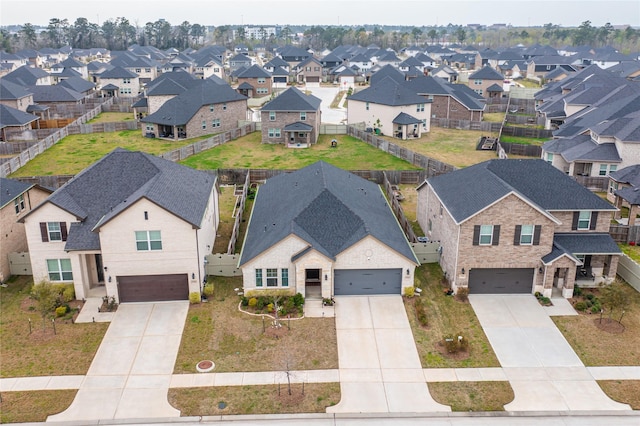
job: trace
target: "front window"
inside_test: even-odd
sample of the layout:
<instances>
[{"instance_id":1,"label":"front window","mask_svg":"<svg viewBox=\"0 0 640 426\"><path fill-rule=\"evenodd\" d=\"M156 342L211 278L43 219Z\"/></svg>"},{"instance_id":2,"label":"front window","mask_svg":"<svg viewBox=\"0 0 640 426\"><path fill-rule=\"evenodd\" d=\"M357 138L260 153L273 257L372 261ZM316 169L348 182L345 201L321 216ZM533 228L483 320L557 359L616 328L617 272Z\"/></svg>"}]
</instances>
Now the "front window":
<instances>
[{"instance_id":1,"label":"front window","mask_svg":"<svg viewBox=\"0 0 640 426\"><path fill-rule=\"evenodd\" d=\"M306 121L306 112L300 112L300 121Z\"/></svg>"},{"instance_id":2,"label":"front window","mask_svg":"<svg viewBox=\"0 0 640 426\"><path fill-rule=\"evenodd\" d=\"M262 287L263 285L262 269L256 269L255 271L256 287Z\"/></svg>"},{"instance_id":3,"label":"front window","mask_svg":"<svg viewBox=\"0 0 640 426\"><path fill-rule=\"evenodd\" d=\"M264 84L266 80L264 79L266 78L258 78L257 81L257 83L262 84Z\"/></svg>"},{"instance_id":4,"label":"front window","mask_svg":"<svg viewBox=\"0 0 640 426\"><path fill-rule=\"evenodd\" d=\"M606 176L607 174L607 164L602 164L600 165L599 176Z\"/></svg>"},{"instance_id":5,"label":"front window","mask_svg":"<svg viewBox=\"0 0 640 426\"><path fill-rule=\"evenodd\" d=\"M493 225L481 225L480 227L479 244L482 245L491 245L492 243L493 231Z\"/></svg>"},{"instance_id":6,"label":"front window","mask_svg":"<svg viewBox=\"0 0 640 426\"><path fill-rule=\"evenodd\" d=\"M128 78L124 78L123 80L123 84L130 84L131 82L132 81Z\"/></svg>"},{"instance_id":7,"label":"front window","mask_svg":"<svg viewBox=\"0 0 640 426\"><path fill-rule=\"evenodd\" d=\"M202 124L202 129L206 129L206 121L203 120L201 126Z\"/></svg>"},{"instance_id":8,"label":"front window","mask_svg":"<svg viewBox=\"0 0 640 426\"><path fill-rule=\"evenodd\" d=\"M61 227L59 222L48 222L47 224L48 236L49 241L62 241L62 234Z\"/></svg>"},{"instance_id":9,"label":"front window","mask_svg":"<svg viewBox=\"0 0 640 426\"><path fill-rule=\"evenodd\" d=\"M482 84L482 80L480 79L475 79L474 81L474 85L480 85Z\"/></svg>"},{"instance_id":10,"label":"front window","mask_svg":"<svg viewBox=\"0 0 640 426\"><path fill-rule=\"evenodd\" d=\"M72 281L73 279L71 264L70 259L48 259L47 262L48 275L50 281Z\"/></svg>"},{"instance_id":11,"label":"front window","mask_svg":"<svg viewBox=\"0 0 640 426\"><path fill-rule=\"evenodd\" d=\"M268 136L271 138L277 138L281 137L281 129L277 128L269 128L268 131Z\"/></svg>"},{"instance_id":12,"label":"front window","mask_svg":"<svg viewBox=\"0 0 640 426\"><path fill-rule=\"evenodd\" d=\"M588 230L590 226L591 218L591 212L589 211L580 211L579 213L577 227L578 230Z\"/></svg>"},{"instance_id":13,"label":"front window","mask_svg":"<svg viewBox=\"0 0 640 426\"><path fill-rule=\"evenodd\" d=\"M136 246L138 251L162 250L161 231L135 231L136 241Z\"/></svg>"},{"instance_id":14,"label":"front window","mask_svg":"<svg viewBox=\"0 0 640 426\"><path fill-rule=\"evenodd\" d=\"M618 191L619 186L617 182L611 181L610 180L609 191L609 192L613 194L617 189Z\"/></svg>"},{"instance_id":15,"label":"front window","mask_svg":"<svg viewBox=\"0 0 640 426\"><path fill-rule=\"evenodd\" d=\"M613 172L617 171L617 165L610 165L609 168L609 173L613 173Z\"/></svg>"},{"instance_id":16,"label":"front window","mask_svg":"<svg viewBox=\"0 0 640 426\"><path fill-rule=\"evenodd\" d=\"M269 121L275 121L276 119L276 112L274 111L270 111L269 114Z\"/></svg>"},{"instance_id":17,"label":"front window","mask_svg":"<svg viewBox=\"0 0 640 426\"><path fill-rule=\"evenodd\" d=\"M552 163L553 161L553 153L546 153L546 160L548 163Z\"/></svg>"},{"instance_id":18,"label":"front window","mask_svg":"<svg viewBox=\"0 0 640 426\"><path fill-rule=\"evenodd\" d=\"M267 287L276 287L278 284L278 269L276 268L268 268L266 271L266 275Z\"/></svg>"},{"instance_id":19,"label":"front window","mask_svg":"<svg viewBox=\"0 0 640 426\"><path fill-rule=\"evenodd\" d=\"M147 131L151 132L155 130L153 124L146 124L146 131Z\"/></svg>"},{"instance_id":20,"label":"front window","mask_svg":"<svg viewBox=\"0 0 640 426\"><path fill-rule=\"evenodd\" d=\"M520 241L520 245L533 245L534 225L522 225L521 228Z\"/></svg>"},{"instance_id":21,"label":"front window","mask_svg":"<svg viewBox=\"0 0 640 426\"><path fill-rule=\"evenodd\" d=\"M417 112L423 112L425 108L425 106L422 102L421 104L417 104L416 111Z\"/></svg>"},{"instance_id":22,"label":"front window","mask_svg":"<svg viewBox=\"0 0 640 426\"><path fill-rule=\"evenodd\" d=\"M15 210L16 214L21 213L19 212L25 209L25 205L24 196L22 193L21 195L17 197L14 201Z\"/></svg>"},{"instance_id":23,"label":"front window","mask_svg":"<svg viewBox=\"0 0 640 426\"><path fill-rule=\"evenodd\" d=\"M287 287L289 286L288 275L288 268L282 268L281 271L281 286L283 287Z\"/></svg>"},{"instance_id":24,"label":"front window","mask_svg":"<svg viewBox=\"0 0 640 426\"><path fill-rule=\"evenodd\" d=\"M216 119L212 121L212 127L215 128L219 127L221 126L220 121L220 119Z\"/></svg>"}]
</instances>

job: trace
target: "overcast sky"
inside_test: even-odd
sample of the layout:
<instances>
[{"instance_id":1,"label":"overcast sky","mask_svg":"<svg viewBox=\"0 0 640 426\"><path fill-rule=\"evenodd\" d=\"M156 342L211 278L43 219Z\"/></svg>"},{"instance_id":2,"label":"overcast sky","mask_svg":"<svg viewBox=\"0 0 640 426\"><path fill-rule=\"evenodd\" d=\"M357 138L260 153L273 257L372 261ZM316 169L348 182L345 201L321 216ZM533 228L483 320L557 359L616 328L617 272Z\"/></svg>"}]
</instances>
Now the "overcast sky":
<instances>
[{"instance_id":1,"label":"overcast sky","mask_svg":"<svg viewBox=\"0 0 640 426\"><path fill-rule=\"evenodd\" d=\"M0 0L0 25L21 24L28 22L39 25L46 25L50 18L68 19L71 24L79 17L87 18L91 22L102 24L105 20L125 17L138 26L163 18L175 25L185 21L207 25L257 25L261 24L282 25L290 24L313 25L353 25L370 24L422 26L477 23L481 24L504 23L516 26L538 26L549 23L565 26L576 26L587 19L595 26L606 24L640 26L640 0L634 0L583 0L579 1L529 0L494 1L472 0L382 0L261 0L172 0Z\"/></svg>"}]
</instances>

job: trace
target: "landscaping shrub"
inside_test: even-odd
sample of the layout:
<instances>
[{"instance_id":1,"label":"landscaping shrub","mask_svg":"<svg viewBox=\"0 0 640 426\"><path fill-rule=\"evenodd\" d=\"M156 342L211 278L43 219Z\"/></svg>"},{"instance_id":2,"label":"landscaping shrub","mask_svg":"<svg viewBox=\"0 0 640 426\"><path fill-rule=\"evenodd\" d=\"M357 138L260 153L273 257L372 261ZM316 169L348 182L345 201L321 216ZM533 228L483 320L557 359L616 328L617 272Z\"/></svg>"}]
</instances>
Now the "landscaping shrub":
<instances>
[{"instance_id":1,"label":"landscaping shrub","mask_svg":"<svg viewBox=\"0 0 640 426\"><path fill-rule=\"evenodd\" d=\"M274 304L271 303L267 305L267 311L269 312L273 312L274 310Z\"/></svg>"},{"instance_id":2,"label":"landscaping shrub","mask_svg":"<svg viewBox=\"0 0 640 426\"><path fill-rule=\"evenodd\" d=\"M208 298L210 298L214 293L214 284L212 283L208 283L204 285L203 290L203 294Z\"/></svg>"},{"instance_id":3,"label":"landscaping shrub","mask_svg":"<svg viewBox=\"0 0 640 426\"><path fill-rule=\"evenodd\" d=\"M61 317L65 315L68 311L68 306L66 305L62 306L60 306L55 309L56 318L57 317Z\"/></svg>"},{"instance_id":4,"label":"landscaping shrub","mask_svg":"<svg viewBox=\"0 0 640 426\"><path fill-rule=\"evenodd\" d=\"M406 287L404 290L404 295L407 297L414 297L415 293L415 287L411 286L412 287Z\"/></svg>"},{"instance_id":5,"label":"landscaping shrub","mask_svg":"<svg viewBox=\"0 0 640 426\"><path fill-rule=\"evenodd\" d=\"M265 303L265 298L263 297L258 297L257 300L255 307L258 310L262 310L267 303Z\"/></svg>"},{"instance_id":6,"label":"landscaping shrub","mask_svg":"<svg viewBox=\"0 0 640 426\"><path fill-rule=\"evenodd\" d=\"M244 295L241 299L241 305L245 307L249 305L249 299L245 296Z\"/></svg>"},{"instance_id":7,"label":"landscaping shrub","mask_svg":"<svg viewBox=\"0 0 640 426\"><path fill-rule=\"evenodd\" d=\"M189 294L189 300L190 304L195 304L200 303L201 299L200 293L196 292L192 292L190 293Z\"/></svg>"},{"instance_id":8,"label":"landscaping shrub","mask_svg":"<svg viewBox=\"0 0 640 426\"><path fill-rule=\"evenodd\" d=\"M578 302L574 305L574 306L576 310L583 312L587 309L587 305L586 302L582 301Z\"/></svg>"},{"instance_id":9,"label":"landscaping shrub","mask_svg":"<svg viewBox=\"0 0 640 426\"><path fill-rule=\"evenodd\" d=\"M576 284L575 284L573 293L574 297L578 297L582 295L583 293L582 289Z\"/></svg>"},{"instance_id":10,"label":"landscaping shrub","mask_svg":"<svg viewBox=\"0 0 640 426\"><path fill-rule=\"evenodd\" d=\"M65 286L65 288L62 293L62 300L66 303L71 302L69 301L75 300L75 290L73 284L69 284Z\"/></svg>"},{"instance_id":11,"label":"landscaping shrub","mask_svg":"<svg viewBox=\"0 0 640 426\"><path fill-rule=\"evenodd\" d=\"M445 347L448 353L456 353L458 350L458 346L457 339L451 334L447 334L443 336L443 344Z\"/></svg>"},{"instance_id":12,"label":"landscaping shrub","mask_svg":"<svg viewBox=\"0 0 640 426\"><path fill-rule=\"evenodd\" d=\"M302 293L296 293L293 297L293 301L295 306L298 308L303 306L304 302L304 297L300 294Z\"/></svg>"},{"instance_id":13,"label":"landscaping shrub","mask_svg":"<svg viewBox=\"0 0 640 426\"><path fill-rule=\"evenodd\" d=\"M253 297L248 300L248 306L251 307L256 307L258 302L258 299L255 297Z\"/></svg>"}]
</instances>

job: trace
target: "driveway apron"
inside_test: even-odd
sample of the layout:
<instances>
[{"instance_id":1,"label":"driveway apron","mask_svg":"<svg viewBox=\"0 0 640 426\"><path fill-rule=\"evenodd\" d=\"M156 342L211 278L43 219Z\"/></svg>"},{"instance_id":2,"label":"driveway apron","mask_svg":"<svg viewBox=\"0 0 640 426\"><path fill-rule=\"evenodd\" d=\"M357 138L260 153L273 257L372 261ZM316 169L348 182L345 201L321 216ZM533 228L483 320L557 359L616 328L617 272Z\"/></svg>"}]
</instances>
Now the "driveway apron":
<instances>
[{"instance_id":1,"label":"driveway apron","mask_svg":"<svg viewBox=\"0 0 640 426\"><path fill-rule=\"evenodd\" d=\"M504 407L508 411L629 410L630 406L615 402L606 396L544 309L532 295L470 295L469 298L481 325L514 391L515 399Z\"/></svg>"},{"instance_id":2,"label":"driveway apron","mask_svg":"<svg viewBox=\"0 0 640 426\"><path fill-rule=\"evenodd\" d=\"M342 397L340 403L326 410L330 413L420 412L450 411L450 408L434 401L428 390L408 319L400 296L373 296L369 297L349 296L336 297L335 311L339 362L339 371Z\"/></svg>"},{"instance_id":3,"label":"driveway apron","mask_svg":"<svg viewBox=\"0 0 640 426\"><path fill-rule=\"evenodd\" d=\"M157 303L143 303L121 304L118 308L74 401L66 411L48 417L46 421L83 421L109 419L151 418L158 417L179 417L180 412L168 404L167 395L188 309L188 302L161 302Z\"/></svg>"}]
</instances>

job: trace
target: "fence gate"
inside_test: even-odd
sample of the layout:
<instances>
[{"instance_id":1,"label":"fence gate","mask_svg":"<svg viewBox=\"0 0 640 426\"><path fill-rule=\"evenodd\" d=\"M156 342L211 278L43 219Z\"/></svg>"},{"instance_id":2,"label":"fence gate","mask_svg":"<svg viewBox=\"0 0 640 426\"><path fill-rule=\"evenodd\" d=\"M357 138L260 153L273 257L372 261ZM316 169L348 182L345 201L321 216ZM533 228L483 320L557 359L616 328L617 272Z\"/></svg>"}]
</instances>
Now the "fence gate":
<instances>
[{"instance_id":1,"label":"fence gate","mask_svg":"<svg viewBox=\"0 0 640 426\"><path fill-rule=\"evenodd\" d=\"M207 275L216 276L224 276L226 277L241 276L242 272L237 266L239 258L238 254L231 255L227 254L210 254L205 257L206 263L205 271Z\"/></svg>"},{"instance_id":2,"label":"fence gate","mask_svg":"<svg viewBox=\"0 0 640 426\"><path fill-rule=\"evenodd\" d=\"M29 253L27 252L14 252L8 254L9 261L10 265L10 275L32 275L32 271Z\"/></svg>"}]
</instances>

